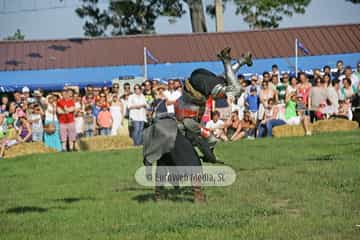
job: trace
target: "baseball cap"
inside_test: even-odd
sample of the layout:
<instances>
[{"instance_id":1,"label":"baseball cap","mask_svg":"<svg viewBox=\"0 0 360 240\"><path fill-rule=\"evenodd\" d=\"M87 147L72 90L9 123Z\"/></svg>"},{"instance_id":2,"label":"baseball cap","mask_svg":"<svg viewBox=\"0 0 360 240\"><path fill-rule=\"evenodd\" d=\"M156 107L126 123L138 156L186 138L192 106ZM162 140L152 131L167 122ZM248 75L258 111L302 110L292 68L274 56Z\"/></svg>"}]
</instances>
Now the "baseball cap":
<instances>
[{"instance_id":1,"label":"baseball cap","mask_svg":"<svg viewBox=\"0 0 360 240\"><path fill-rule=\"evenodd\" d=\"M22 89L22 93L29 93L30 91L30 89L26 86L25 85Z\"/></svg>"},{"instance_id":2,"label":"baseball cap","mask_svg":"<svg viewBox=\"0 0 360 240\"><path fill-rule=\"evenodd\" d=\"M253 85L250 89L250 92L257 92L257 88L254 86Z\"/></svg>"}]
</instances>

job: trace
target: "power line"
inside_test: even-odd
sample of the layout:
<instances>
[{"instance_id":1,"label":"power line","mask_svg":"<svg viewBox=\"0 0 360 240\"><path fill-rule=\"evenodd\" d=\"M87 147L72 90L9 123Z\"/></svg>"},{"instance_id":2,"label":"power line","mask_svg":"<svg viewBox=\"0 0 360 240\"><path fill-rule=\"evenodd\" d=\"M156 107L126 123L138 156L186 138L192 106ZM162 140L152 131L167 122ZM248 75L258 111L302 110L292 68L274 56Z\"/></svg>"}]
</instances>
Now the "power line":
<instances>
[{"instance_id":1,"label":"power line","mask_svg":"<svg viewBox=\"0 0 360 240\"><path fill-rule=\"evenodd\" d=\"M66 3L69 2L65 0L61 1L64 3L63 6L59 6L43 7L37 7L37 5L38 5L36 0L33 0L33 3L34 7L30 8L24 8L17 10L10 10L6 11L6 3L5 5L6 0L3 0L3 11L0 11L0 15L7 15L11 14L22 13L37 12L53 10L64 9L68 9L82 6L80 0L78 4L67 5ZM97 4L108 4L109 2L109 0L99 0L99 3Z\"/></svg>"}]
</instances>

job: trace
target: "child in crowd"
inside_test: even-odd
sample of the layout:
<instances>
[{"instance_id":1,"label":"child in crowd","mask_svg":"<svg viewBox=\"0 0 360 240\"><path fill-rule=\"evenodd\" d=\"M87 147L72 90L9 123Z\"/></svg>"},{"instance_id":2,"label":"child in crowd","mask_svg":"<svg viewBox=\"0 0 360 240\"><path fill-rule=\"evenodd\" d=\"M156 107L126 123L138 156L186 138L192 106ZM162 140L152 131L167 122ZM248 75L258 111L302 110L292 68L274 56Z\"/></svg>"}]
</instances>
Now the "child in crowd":
<instances>
[{"instance_id":1,"label":"child in crowd","mask_svg":"<svg viewBox=\"0 0 360 240\"><path fill-rule=\"evenodd\" d=\"M83 137L84 133L84 119L83 112L79 110L79 111L76 112L75 117L75 127L76 131L77 139L81 139L79 138Z\"/></svg>"},{"instance_id":2,"label":"child in crowd","mask_svg":"<svg viewBox=\"0 0 360 240\"><path fill-rule=\"evenodd\" d=\"M85 137L90 137L94 136L96 128L96 119L92 113L92 107L91 105L87 105L85 108L85 113L83 117L83 132Z\"/></svg>"},{"instance_id":3,"label":"child in crowd","mask_svg":"<svg viewBox=\"0 0 360 240\"><path fill-rule=\"evenodd\" d=\"M106 136L110 135L112 124L113 121L111 113L110 113L108 104L104 103L106 104L103 104L97 118L97 122L99 126L100 130L100 135L105 136Z\"/></svg>"},{"instance_id":4,"label":"child in crowd","mask_svg":"<svg viewBox=\"0 0 360 240\"><path fill-rule=\"evenodd\" d=\"M257 88L254 86L250 88L250 94L246 99L246 105L251 115L252 119L256 120L257 119L257 115L259 108L259 97L257 93Z\"/></svg>"},{"instance_id":5,"label":"child in crowd","mask_svg":"<svg viewBox=\"0 0 360 240\"><path fill-rule=\"evenodd\" d=\"M349 107L345 100L339 100L339 108L337 114L334 116L338 118L343 118L348 119L349 117Z\"/></svg>"},{"instance_id":6,"label":"child in crowd","mask_svg":"<svg viewBox=\"0 0 360 240\"><path fill-rule=\"evenodd\" d=\"M35 104L29 108L29 115L28 117L30 125L31 123L32 135L32 141L37 142L42 142L43 140L43 131L44 133L43 126L42 117L44 114L40 106L41 105Z\"/></svg>"},{"instance_id":7,"label":"child in crowd","mask_svg":"<svg viewBox=\"0 0 360 240\"><path fill-rule=\"evenodd\" d=\"M20 142L18 138L20 137L17 135L17 131L15 129L12 124L8 124L7 129L7 131L5 137L1 139L0 144L0 157L1 159L4 155L5 150L19 143Z\"/></svg>"}]
</instances>

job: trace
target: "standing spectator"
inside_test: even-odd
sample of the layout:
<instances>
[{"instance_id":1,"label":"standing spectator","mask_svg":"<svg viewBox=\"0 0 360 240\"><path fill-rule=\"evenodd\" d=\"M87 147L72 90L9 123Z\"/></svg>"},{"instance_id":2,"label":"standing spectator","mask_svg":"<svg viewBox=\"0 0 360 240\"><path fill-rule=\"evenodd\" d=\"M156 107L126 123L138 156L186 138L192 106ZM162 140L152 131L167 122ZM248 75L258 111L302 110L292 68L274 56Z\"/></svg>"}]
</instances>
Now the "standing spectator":
<instances>
[{"instance_id":1,"label":"standing spectator","mask_svg":"<svg viewBox=\"0 0 360 240\"><path fill-rule=\"evenodd\" d=\"M141 91L141 88L139 84L134 85L134 94L130 95L128 100L129 116L130 123L133 129L131 135L133 139L134 143L135 146L142 145L143 140L142 137L142 133L146 119L146 101L144 96ZM169 101L168 98L167 101Z\"/></svg>"},{"instance_id":2,"label":"standing spectator","mask_svg":"<svg viewBox=\"0 0 360 240\"><path fill-rule=\"evenodd\" d=\"M158 86L154 87L155 94L155 98L153 102L152 111L153 118L159 118L166 113L167 113L166 102L165 95L164 97L165 86L161 85L156 85Z\"/></svg>"},{"instance_id":3,"label":"standing spectator","mask_svg":"<svg viewBox=\"0 0 360 240\"><path fill-rule=\"evenodd\" d=\"M328 91L326 87L325 88L325 84L324 80L319 77L315 79L315 81L317 85L313 87L312 88L309 95L309 101L310 117L311 121L313 121L315 117L315 113L321 103L327 102L329 98L328 95Z\"/></svg>"},{"instance_id":4,"label":"standing spectator","mask_svg":"<svg viewBox=\"0 0 360 240\"><path fill-rule=\"evenodd\" d=\"M237 106L239 113L239 119L242 120L244 116L245 107L246 107L245 105L246 95L245 91L243 91L240 96L237 100ZM241 84L243 88L246 88L246 82L244 81L242 81Z\"/></svg>"},{"instance_id":5,"label":"standing spectator","mask_svg":"<svg viewBox=\"0 0 360 240\"><path fill-rule=\"evenodd\" d=\"M358 90L360 87L360 60L357 64L357 69L353 74L354 83L355 87L357 82L357 84Z\"/></svg>"},{"instance_id":6,"label":"standing spectator","mask_svg":"<svg viewBox=\"0 0 360 240\"><path fill-rule=\"evenodd\" d=\"M151 117L152 110L152 106L154 99L154 93L152 89L152 85L150 80L146 80L143 84L144 85L144 89L143 94L144 94L147 105L146 110L147 119L150 119Z\"/></svg>"},{"instance_id":7,"label":"standing spectator","mask_svg":"<svg viewBox=\"0 0 360 240\"><path fill-rule=\"evenodd\" d=\"M308 78L304 72L300 72L302 73L299 73L299 79L300 81L298 89L297 94L302 96L302 100L304 105L308 108L309 108L309 95L312 87L311 83L310 83ZM307 114L309 113L305 111L305 114Z\"/></svg>"},{"instance_id":8,"label":"standing spectator","mask_svg":"<svg viewBox=\"0 0 360 240\"><path fill-rule=\"evenodd\" d=\"M44 142L48 147L58 150L56 151L61 151L62 149L60 139L60 128L56 112L56 107L57 99L55 95L48 95L47 99L47 103L45 113L45 118L44 131L45 129L44 138Z\"/></svg>"},{"instance_id":9,"label":"standing spectator","mask_svg":"<svg viewBox=\"0 0 360 240\"><path fill-rule=\"evenodd\" d=\"M262 120L264 116L265 110L265 109L267 106L268 100L272 98L272 99L276 99L276 93L273 89L269 87L269 82L267 81L263 81L262 84L262 88L259 95L260 99L260 103L258 117L259 120Z\"/></svg>"},{"instance_id":10,"label":"standing spectator","mask_svg":"<svg viewBox=\"0 0 360 240\"><path fill-rule=\"evenodd\" d=\"M328 99L330 103L330 113L335 114L336 114L339 107L339 98L340 94L339 85L339 80L335 80L332 84L329 85L327 89L328 93ZM324 79L325 81L325 76L327 75L324 75Z\"/></svg>"},{"instance_id":11,"label":"standing spectator","mask_svg":"<svg viewBox=\"0 0 360 240\"><path fill-rule=\"evenodd\" d=\"M350 101L353 96L357 93L357 89L352 83L351 79L347 78L344 78L343 83L343 88L342 86L340 90L342 97L342 99L348 100Z\"/></svg>"},{"instance_id":12,"label":"standing spectator","mask_svg":"<svg viewBox=\"0 0 360 240\"><path fill-rule=\"evenodd\" d=\"M344 64L342 60L338 60L336 64L337 70L337 71L333 73L333 78L334 80L339 79L340 76L344 74Z\"/></svg>"},{"instance_id":13,"label":"standing spectator","mask_svg":"<svg viewBox=\"0 0 360 240\"><path fill-rule=\"evenodd\" d=\"M120 93L119 89L120 91L119 83L114 83L112 86L111 90L112 94L115 94L120 97Z\"/></svg>"},{"instance_id":14,"label":"standing spectator","mask_svg":"<svg viewBox=\"0 0 360 240\"><path fill-rule=\"evenodd\" d=\"M357 89L359 84L359 82L357 78L353 73L352 68L349 66L348 65L345 69L344 74L339 77L341 87L342 86L344 85L344 79L347 78L351 80L352 84L353 87Z\"/></svg>"},{"instance_id":15,"label":"standing spectator","mask_svg":"<svg viewBox=\"0 0 360 240\"><path fill-rule=\"evenodd\" d=\"M96 131L96 118L92 113L92 109L91 105L87 105L85 108L84 121L84 136L86 137L90 137L94 136L94 135Z\"/></svg>"},{"instance_id":16,"label":"standing spectator","mask_svg":"<svg viewBox=\"0 0 360 240\"><path fill-rule=\"evenodd\" d=\"M251 83L248 87L247 85L245 92L246 92L246 96L247 98L250 94L250 90L253 88L256 88L256 92L259 93L260 91L260 86L258 84L258 77L256 75L252 75L254 76L251 76Z\"/></svg>"},{"instance_id":17,"label":"standing spectator","mask_svg":"<svg viewBox=\"0 0 360 240\"><path fill-rule=\"evenodd\" d=\"M75 114L75 125L76 133L76 137L78 140L84 136L84 122L83 111L76 111Z\"/></svg>"},{"instance_id":18,"label":"standing spectator","mask_svg":"<svg viewBox=\"0 0 360 240\"><path fill-rule=\"evenodd\" d=\"M174 80L169 80L168 83L168 91L167 89L164 93L166 99L167 111L168 113L175 114L174 105L177 99L181 96L181 92L175 89L175 85Z\"/></svg>"},{"instance_id":19,"label":"standing spectator","mask_svg":"<svg viewBox=\"0 0 360 240\"><path fill-rule=\"evenodd\" d=\"M7 96L2 96L1 100L0 113L6 113L8 111L9 105L9 101Z\"/></svg>"},{"instance_id":20,"label":"standing spectator","mask_svg":"<svg viewBox=\"0 0 360 240\"><path fill-rule=\"evenodd\" d=\"M43 140L43 127L42 118L44 114L39 104L35 104L30 108L29 109L29 115L28 117L30 125L31 123L32 133L32 141L37 142L42 142Z\"/></svg>"},{"instance_id":21,"label":"standing spectator","mask_svg":"<svg viewBox=\"0 0 360 240\"><path fill-rule=\"evenodd\" d=\"M288 73L284 73L282 78L280 82L276 85L276 89L277 93L278 103L283 104L285 103L286 93L287 88L289 84L289 77Z\"/></svg>"},{"instance_id":22,"label":"standing spectator","mask_svg":"<svg viewBox=\"0 0 360 240\"><path fill-rule=\"evenodd\" d=\"M275 75L279 76L280 74L279 69L277 64L273 64L272 67L271 76Z\"/></svg>"},{"instance_id":23,"label":"standing spectator","mask_svg":"<svg viewBox=\"0 0 360 240\"><path fill-rule=\"evenodd\" d=\"M323 67L323 70L324 74L332 75L331 74L331 70L330 66L327 65Z\"/></svg>"},{"instance_id":24,"label":"standing spectator","mask_svg":"<svg viewBox=\"0 0 360 240\"><path fill-rule=\"evenodd\" d=\"M246 105L251 114L252 118L252 119L256 120L258 119L259 101L259 96L258 96L256 87L253 86L250 90L250 94L246 99Z\"/></svg>"},{"instance_id":25,"label":"standing spectator","mask_svg":"<svg viewBox=\"0 0 360 240\"><path fill-rule=\"evenodd\" d=\"M120 100L117 94L114 93L112 96L112 100L110 108L110 112L113 120L111 131L111 135L114 136L118 134L118 132L123 124L123 112L124 112L123 108L123 104Z\"/></svg>"},{"instance_id":26,"label":"standing spectator","mask_svg":"<svg viewBox=\"0 0 360 240\"><path fill-rule=\"evenodd\" d=\"M287 87L286 92L286 96L290 95L292 93L296 93L298 88L298 85L297 80L295 76L292 76L290 79L290 83Z\"/></svg>"},{"instance_id":27,"label":"standing spectator","mask_svg":"<svg viewBox=\"0 0 360 240\"><path fill-rule=\"evenodd\" d=\"M60 131L62 146L62 150L65 151L67 150L67 143L69 147L69 151L74 151L75 149L76 134L75 123L75 119L74 115L75 109L75 103L73 99L72 98L73 94L73 90L69 89L67 90L63 90L62 93L62 99L58 100L57 104L57 108L58 118L60 125Z\"/></svg>"},{"instance_id":28,"label":"standing spectator","mask_svg":"<svg viewBox=\"0 0 360 240\"><path fill-rule=\"evenodd\" d=\"M109 107L107 103L104 103L102 106L101 111L99 112L97 120L99 128L100 128L100 135L105 136L106 136L110 135L113 122L112 116L109 110Z\"/></svg>"}]
</instances>

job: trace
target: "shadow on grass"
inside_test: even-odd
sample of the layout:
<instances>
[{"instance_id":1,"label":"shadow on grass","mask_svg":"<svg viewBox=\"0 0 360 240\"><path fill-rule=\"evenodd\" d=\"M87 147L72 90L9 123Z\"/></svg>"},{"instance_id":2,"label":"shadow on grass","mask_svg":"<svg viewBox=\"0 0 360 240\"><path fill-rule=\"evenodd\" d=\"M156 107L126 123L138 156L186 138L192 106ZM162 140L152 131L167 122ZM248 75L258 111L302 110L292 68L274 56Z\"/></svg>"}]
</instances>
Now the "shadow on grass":
<instances>
[{"instance_id":1,"label":"shadow on grass","mask_svg":"<svg viewBox=\"0 0 360 240\"><path fill-rule=\"evenodd\" d=\"M17 206L19 207L10 208L4 211L3 212L3 213L10 214L18 214L35 213L44 213L50 210L55 209L65 210L67 208L61 207L54 207L46 208L34 206Z\"/></svg>"},{"instance_id":2,"label":"shadow on grass","mask_svg":"<svg viewBox=\"0 0 360 240\"><path fill-rule=\"evenodd\" d=\"M306 159L306 161L332 161L337 160L337 159L336 155L330 154L325 154L327 155L322 155L309 158Z\"/></svg>"},{"instance_id":3,"label":"shadow on grass","mask_svg":"<svg viewBox=\"0 0 360 240\"><path fill-rule=\"evenodd\" d=\"M67 198L56 199L53 201L58 202L71 203L78 202L84 200L93 201L96 199L94 198L88 197L84 198L80 198L71 197Z\"/></svg>"},{"instance_id":4,"label":"shadow on grass","mask_svg":"<svg viewBox=\"0 0 360 240\"><path fill-rule=\"evenodd\" d=\"M161 201L162 200L166 200L176 202L193 202L193 193L191 187L182 187L180 188L173 188L169 189L167 188L161 189L160 194ZM134 197L132 199L140 203L142 203L155 200L155 194L153 193L147 193L145 194L141 194Z\"/></svg>"},{"instance_id":5,"label":"shadow on grass","mask_svg":"<svg viewBox=\"0 0 360 240\"><path fill-rule=\"evenodd\" d=\"M10 208L5 211L5 213L10 214L17 214L32 213L36 212L37 213L43 213L48 211L48 208L45 208L33 206L20 206L18 207Z\"/></svg>"}]
</instances>

